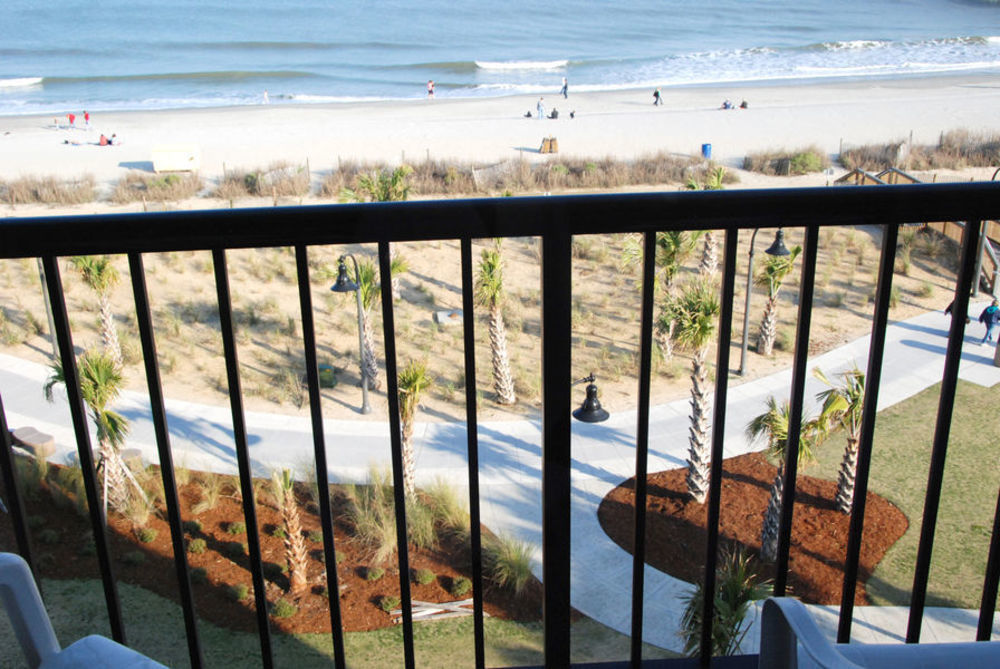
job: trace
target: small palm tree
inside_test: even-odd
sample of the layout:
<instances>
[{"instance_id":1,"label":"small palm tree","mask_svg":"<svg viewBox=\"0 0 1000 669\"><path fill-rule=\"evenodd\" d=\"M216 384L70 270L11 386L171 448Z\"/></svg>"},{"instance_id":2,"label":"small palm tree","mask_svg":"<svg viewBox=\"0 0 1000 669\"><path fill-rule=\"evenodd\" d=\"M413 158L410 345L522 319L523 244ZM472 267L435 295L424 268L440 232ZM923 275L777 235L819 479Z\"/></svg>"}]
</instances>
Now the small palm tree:
<instances>
[{"instance_id":1,"label":"small palm tree","mask_svg":"<svg viewBox=\"0 0 1000 669\"><path fill-rule=\"evenodd\" d=\"M483 249L475 289L476 300L479 304L489 308L489 333L492 361L494 385L498 403L508 405L515 404L517 400L508 356L506 331L502 311L504 297L503 282L503 262L501 252L501 240L497 239L493 248Z\"/></svg>"},{"instance_id":2,"label":"small palm tree","mask_svg":"<svg viewBox=\"0 0 1000 669\"><path fill-rule=\"evenodd\" d=\"M104 478L105 500L105 517L109 504L112 509L121 513L126 512L129 502L128 472L127 467L119 452L129 431L129 424L126 418L108 407L120 393L123 383L123 378L119 368L107 353L91 350L82 354L77 361L81 394L95 424ZM65 373L60 361L51 365L51 374L43 388L46 399L51 402L53 398L53 388L56 384L65 383Z\"/></svg>"},{"instance_id":3,"label":"small palm tree","mask_svg":"<svg viewBox=\"0 0 1000 669\"><path fill-rule=\"evenodd\" d=\"M710 451L709 443L711 399L708 388L706 357L716 326L716 319L720 311L720 304L715 292L706 280L698 280L683 287L678 295L668 299L665 311L676 324L675 338L679 346L692 352L692 373L691 406L687 484L689 493L696 502L703 503L708 491Z\"/></svg>"},{"instance_id":4,"label":"small palm tree","mask_svg":"<svg viewBox=\"0 0 1000 669\"><path fill-rule=\"evenodd\" d=\"M853 504L863 407L865 392L865 374L855 367L840 374L842 381L841 385L834 385L819 368L814 369L814 375L830 388L817 394L817 400L822 401L822 409L818 420L824 436L839 430L844 430L847 442L838 476L838 484L836 502L839 510L846 514L850 513Z\"/></svg>"},{"instance_id":5,"label":"small palm tree","mask_svg":"<svg viewBox=\"0 0 1000 669\"><path fill-rule=\"evenodd\" d=\"M702 259L699 268L700 273L704 276L713 276L717 273L718 263L718 240L712 230L706 230L704 234L704 243ZM707 173L703 182L699 182L694 176L690 177L686 185L688 190L724 190L725 168L720 166Z\"/></svg>"},{"instance_id":6,"label":"small palm tree","mask_svg":"<svg viewBox=\"0 0 1000 669\"><path fill-rule=\"evenodd\" d=\"M308 584L307 575L307 552L303 536L298 507L294 492L294 482L288 469L284 469L279 473L274 471L272 478L275 495L280 507L284 532L284 549L289 581L289 595L300 596L305 590Z\"/></svg>"},{"instance_id":7,"label":"small palm tree","mask_svg":"<svg viewBox=\"0 0 1000 669\"><path fill-rule=\"evenodd\" d=\"M655 246L655 261L659 276L656 290L662 290L664 295L669 296L673 294L674 281L681 267L693 251L703 233L699 231L693 232L674 230L656 233ZM676 325L663 309L662 304L655 323L654 338L665 360L669 361L673 356L673 332ZM639 249L625 249L632 254L627 260L634 258L633 262L640 257Z\"/></svg>"},{"instance_id":8,"label":"small palm tree","mask_svg":"<svg viewBox=\"0 0 1000 669\"><path fill-rule=\"evenodd\" d=\"M362 337L363 345L361 357L363 376L367 379L370 389L375 389L379 387L379 370L372 321L372 310L378 304L381 297L381 285L379 281L379 273L376 263L367 259L363 259L358 262L359 291L361 291L362 311ZM394 281L397 274L405 273L408 269L405 258L398 256L390 262L390 273Z\"/></svg>"},{"instance_id":9,"label":"small palm tree","mask_svg":"<svg viewBox=\"0 0 1000 669\"><path fill-rule=\"evenodd\" d=\"M100 312L102 337L104 349L110 356L115 365L119 368L123 368L123 359L110 302L110 296L113 289L120 281L120 275L108 256L74 256L70 261L80 272L85 283L97 294Z\"/></svg>"},{"instance_id":10,"label":"small palm tree","mask_svg":"<svg viewBox=\"0 0 1000 669\"><path fill-rule=\"evenodd\" d=\"M784 280L792 269L795 261L802 251L802 246L795 246L787 256L769 256L755 279L755 284L766 288L768 292L768 299L760 327L757 350L764 355L771 355L776 337L777 315L777 303L778 293Z\"/></svg>"},{"instance_id":11,"label":"small palm tree","mask_svg":"<svg viewBox=\"0 0 1000 669\"><path fill-rule=\"evenodd\" d=\"M404 487L405 492L408 497L415 495L415 464L412 441L415 412L423 393L433 385L435 379L428 373L426 362L411 361L398 372L398 388L400 413Z\"/></svg>"},{"instance_id":12,"label":"small palm tree","mask_svg":"<svg viewBox=\"0 0 1000 669\"><path fill-rule=\"evenodd\" d=\"M777 557L778 534L783 498L784 473L786 462L789 419L789 404L787 400L779 406L774 397L770 396L767 401L767 411L751 420L746 429L747 440L754 441L762 437L767 440L767 454L778 460L777 472L771 489L761 534L761 559L772 563ZM798 457L799 465L812 461L812 436L815 432L816 423L812 421L803 425L800 434Z\"/></svg>"},{"instance_id":13,"label":"small palm tree","mask_svg":"<svg viewBox=\"0 0 1000 669\"><path fill-rule=\"evenodd\" d=\"M410 166L404 164L392 170L384 169L365 174L358 175L356 189L342 189L341 194L341 199L346 201L363 202L374 202L405 201L408 197L410 186L408 179L413 170Z\"/></svg>"}]
</instances>

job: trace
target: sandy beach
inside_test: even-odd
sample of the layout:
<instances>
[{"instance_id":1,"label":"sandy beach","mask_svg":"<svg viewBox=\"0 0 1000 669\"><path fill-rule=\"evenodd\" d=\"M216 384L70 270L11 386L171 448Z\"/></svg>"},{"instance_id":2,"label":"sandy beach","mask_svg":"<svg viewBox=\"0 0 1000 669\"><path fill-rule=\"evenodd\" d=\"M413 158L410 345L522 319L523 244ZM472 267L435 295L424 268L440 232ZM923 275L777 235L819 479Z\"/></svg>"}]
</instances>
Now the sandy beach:
<instances>
[{"instance_id":1,"label":"sandy beach","mask_svg":"<svg viewBox=\"0 0 1000 669\"><path fill-rule=\"evenodd\" d=\"M0 180L29 175L57 175L71 178L89 173L106 186L131 169L150 170L153 147L182 144L199 147L202 176L216 179L225 168L256 168L278 161L310 165L314 178L332 170L340 160L400 162L439 159L486 163L520 157L529 160L559 160L537 152L543 137L554 136L559 140L560 156L627 159L660 151L698 156L703 144L712 144L712 158L724 165L738 168L747 152L814 145L834 156L844 146L912 138L916 144L933 144L944 130L992 131L1000 128L995 109L1000 108L1000 81L986 74L889 80L837 81L791 86L761 84L663 89L663 106L652 106L652 90L627 90L558 96L556 90L545 96L546 110L559 109L559 119L523 118L528 110L535 116L537 96L476 99L447 99L313 105L272 104L247 107L108 113L92 112L90 129L67 129L64 115L58 119L61 129L54 128L52 116L0 117ZM749 109L719 110L722 100L748 101ZM97 146L100 134L118 134L121 146Z\"/></svg>"}]
</instances>

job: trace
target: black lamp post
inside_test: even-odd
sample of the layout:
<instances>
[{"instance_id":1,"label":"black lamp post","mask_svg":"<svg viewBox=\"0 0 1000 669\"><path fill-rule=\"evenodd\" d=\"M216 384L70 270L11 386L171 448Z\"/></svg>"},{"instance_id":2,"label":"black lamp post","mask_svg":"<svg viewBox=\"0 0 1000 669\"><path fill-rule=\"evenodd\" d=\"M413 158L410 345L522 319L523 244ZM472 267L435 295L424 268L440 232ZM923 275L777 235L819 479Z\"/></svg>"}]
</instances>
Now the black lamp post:
<instances>
[{"instance_id":1,"label":"black lamp post","mask_svg":"<svg viewBox=\"0 0 1000 669\"><path fill-rule=\"evenodd\" d=\"M574 382L573 385L584 382L588 383L586 390L586 398L580 408L577 409L572 412L573 417L583 422L593 423L606 421L609 417L609 413L601 407L598 397L598 390L594 382L596 378L592 372L589 376Z\"/></svg>"},{"instance_id":2,"label":"black lamp post","mask_svg":"<svg viewBox=\"0 0 1000 669\"><path fill-rule=\"evenodd\" d=\"M745 375L748 344L749 315L750 311L752 290L752 279L755 253L754 244L759 229L754 229L750 242L745 306L743 323L742 346L739 373L740 377ZM773 256L788 256L791 252L785 247L783 230L779 228L772 244L765 250L766 254Z\"/></svg>"},{"instance_id":3,"label":"black lamp post","mask_svg":"<svg viewBox=\"0 0 1000 669\"><path fill-rule=\"evenodd\" d=\"M360 286L360 275L357 262L353 255L348 253L343 255L339 259L338 274L335 284L331 287L331 291L339 293L355 292L357 300L357 309L359 344L359 351L361 384L363 391L363 402L360 413L367 414L372 412L368 396L368 379L365 371L362 311L363 310ZM353 263L355 272L355 280L351 280L348 275L345 260L348 256Z\"/></svg>"}]
</instances>

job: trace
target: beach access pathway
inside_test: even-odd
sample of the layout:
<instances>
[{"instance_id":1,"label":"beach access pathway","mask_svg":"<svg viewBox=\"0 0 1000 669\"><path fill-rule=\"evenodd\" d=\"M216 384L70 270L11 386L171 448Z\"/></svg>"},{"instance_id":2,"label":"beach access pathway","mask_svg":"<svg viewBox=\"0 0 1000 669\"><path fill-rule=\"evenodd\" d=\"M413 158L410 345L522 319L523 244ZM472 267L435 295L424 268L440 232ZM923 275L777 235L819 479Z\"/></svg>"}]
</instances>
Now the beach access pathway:
<instances>
[{"instance_id":1,"label":"beach access pathway","mask_svg":"<svg viewBox=\"0 0 1000 669\"><path fill-rule=\"evenodd\" d=\"M596 509L607 493L635 472L636 410L613 412L609 421L596 424L572 423L571 603L579 611L620 632L630 633L632 556L614 543L599 526ZM479 423L480 493L483 523L496 532L512 535L535 546L535 573L541 576L541 423L526 420ZM939 312L929 312L888 327L879 404L880 410L906 399L941 380L950 319ZM54 463L76 463L76 447L64 390L57 389L54 403L45 402L41 387L50 373L46 366L0 355L0 386L10 428L32 426L55 437ZM174 464L186 468L237 473L230 408L170 400L166 402ZM249 449L255 475L268 476L274 469L291 468L308 477L314 458L309 417L247 412ZM390 467L389 423L327 419L324 424L330 479L335 482L363 482L371 468ZM418 423L414 434L418 485L442 479L461 491L467 491L467 434L464 423ZM645 573L645 641L678 652L683 645L678 632L684 596L692 586L647 566ZM728 458L760 448L747 443L743 433L748 420L762 412L767 396L788 397L791 385L791 369L730 387L727 411L725 454ZM685 466L690 401L686 398L650 408L649 472ZM906 631L907 607L856 607L853 640L864 643L902 641ZM978 612L931 607L924 613L923 642L974 641ZM159 462L147 396L129 391L115 407L132 422L127 448L138 449L146 462ZM960 371L961 379L990 388L1000 381L1000 368L993 366L994 347L979 347L981 326L974 322L967 327ZM866 366L869 336L809 360L809 369L819 367L829 376L850 368ZM835 638L837 607L811 607L824 632ZM745 638L743 651L755 653L759 635L753 627ZM811 375L806 384L807 403L823 387ZM1000 612L993 627L994 638L1000 634ZM970 314L977 314L986 303L970 305Z\"/></svg>"}]
</instances>

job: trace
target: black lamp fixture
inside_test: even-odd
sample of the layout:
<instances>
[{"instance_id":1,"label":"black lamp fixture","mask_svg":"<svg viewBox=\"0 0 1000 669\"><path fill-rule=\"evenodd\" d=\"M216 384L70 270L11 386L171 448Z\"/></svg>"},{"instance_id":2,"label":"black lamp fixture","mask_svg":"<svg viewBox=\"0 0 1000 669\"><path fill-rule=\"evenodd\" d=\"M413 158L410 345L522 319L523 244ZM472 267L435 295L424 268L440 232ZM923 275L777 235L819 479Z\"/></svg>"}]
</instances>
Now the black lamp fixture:
<instances>
[{"instance_id":1,"label":"black lamp fixture","mask_svg":"<svg viewBox=\"0 0 1000 669\"><path fill-rule=\"evenodd\" d=\"M346 254L339 257L338 274L335 284L331 287L331 291L339 293L355 292L357 300L357 309L361 384L363 392L363 401L360 413L369 414L372 410L369 402L368 393L369 381L365 372L362 312L362 301L360 287L360 275L357 262L352 254ZM349 256L354 264L355 280L350 279L345 260Z\"/></svg>"},{"instance_id":2,"label":"black lamp fixture","mask_svg":"<svg viewBox=\"0 0 1000 669\"><path fill-rule=\"evenodd\" d=\"M598 389L595 383L596 378L592 372L588 377L585 377L574 382L573 385L580 383L587 382L586 393L586 398L580 408L577 409L572 412L573 417L583 422L594 423L606 421L609 417L609 413L601 407L598 397Z\"/></svg>"},{"instance_id":3,"label":"black lamp fixture","mask_svg":"<svg viewBox=\"0 0 1000 669\"><path fill-rule=\"evenodd\" d=\"M742 344L739 375L744 376L746 369L746 361L748 346L749 315L750 309L755 249L754 250L755 238L760 229L754 229L750 243L747 276L747 283L743 327ZM792 255L784 243L784 234L782 228L778 228L774 241L765 251L767 255L778 257Z\"/></svg>"}]
</instances>

